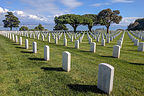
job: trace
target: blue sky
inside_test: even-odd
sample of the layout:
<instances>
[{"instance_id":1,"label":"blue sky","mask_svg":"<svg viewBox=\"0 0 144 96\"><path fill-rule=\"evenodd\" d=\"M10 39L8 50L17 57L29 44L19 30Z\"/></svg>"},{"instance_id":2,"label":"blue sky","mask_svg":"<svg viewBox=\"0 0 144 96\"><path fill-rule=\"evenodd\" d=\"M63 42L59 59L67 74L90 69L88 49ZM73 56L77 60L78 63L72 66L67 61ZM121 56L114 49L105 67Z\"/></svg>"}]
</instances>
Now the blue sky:
<instances>
[{"instance_id":1,"label":"blue sky","mask_svg":"<svg viewBox=\"0 0 144 96\"><path fill-rule=\"evenodd\" d=\"M4 13L5 15L7 11L11 11L15 13L14 14L18 16L22 22L28 22L26 23L35 22L41 22L50 23L54 23L53 20L54 16L58 16L64 14L81 14L79 15L86 14L97 14L102 10L107 8L111 8L113 10L120 10L120 15L123 16L123 19L120 24L123 25L127 25L135 20L135 19L144 17L144 11L143 13L144 7L144 0L0 0L0 21L3 17L4 19Z\"/></svg>"}]
</instances>

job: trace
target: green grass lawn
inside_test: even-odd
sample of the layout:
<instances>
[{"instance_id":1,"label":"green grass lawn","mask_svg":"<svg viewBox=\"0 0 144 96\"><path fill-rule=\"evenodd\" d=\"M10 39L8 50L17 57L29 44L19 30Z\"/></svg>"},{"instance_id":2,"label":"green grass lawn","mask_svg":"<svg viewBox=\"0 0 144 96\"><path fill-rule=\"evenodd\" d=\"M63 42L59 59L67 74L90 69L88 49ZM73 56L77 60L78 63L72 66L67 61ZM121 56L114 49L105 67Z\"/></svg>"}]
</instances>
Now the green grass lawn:
<instances>
[{"instance_id":1,"label":"green grass lawn","mask_svg":"<svg viewBox=\"0 0 144 96\"><path fill-rule=\"evenodd\" d=\"M134 46L134 44L129 38L126 31L124 39L123 46L121 49L121 55L119 59L112 57L113 46L117 44L117 40L119 40L122 34L122 33L117 37L110 44L106 43L106 46L101 46L101 42L97 43L96 53L89 52L90 47L86 34L85 35L82 43L80 43L80 49L75 49L74 46L75 40L71 43L67 35L68 42L68 46L63 46L63 35L58 45L54 45L54 40L51 35L51 43L44 41L33 39L28 38L30 47L29 50L24 49L24 44L26 37L23 37L23 45L21 46L12 41L7 38L0 35L0 96L64 96L94 96L98 95L99 96L104 95L108 95L103 93L97 89L98 69L98 65L101 63L107 63L111 65L115 68L114 77L114 81L113 90L111 95L118 96L144 96L144 52L137 52L137 46ZM62 51L69 51L71 54L71 72L66 72L61 69L62 65ZM44 55L44 46L49 44L50 48L50 61L43 61ZM32 53L32 42L36 40L38 47L38 53ZM94 43L97 40L93 40Z\"/></svg>"}]
</instances>

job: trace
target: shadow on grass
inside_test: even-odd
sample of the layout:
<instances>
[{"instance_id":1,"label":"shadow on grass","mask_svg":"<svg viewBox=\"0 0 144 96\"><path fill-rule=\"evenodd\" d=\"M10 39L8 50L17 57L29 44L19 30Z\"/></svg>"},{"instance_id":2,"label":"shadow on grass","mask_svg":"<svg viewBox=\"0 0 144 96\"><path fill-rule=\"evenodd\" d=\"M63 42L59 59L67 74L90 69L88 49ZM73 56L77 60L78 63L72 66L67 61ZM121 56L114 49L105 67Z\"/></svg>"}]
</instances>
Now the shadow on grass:
<instances>
[{"instance_id":1,"label":"shadow on grass","mask_svg":"<svg viewBox=\"0 0 144 96\"><path fill-rule=\"evenodd\" d=\"M109 48L114 48L112 47L106 47Z\"/></svg>"},{"instance_id":2,"label":"shadow on grass","mask_svg":"<svg viewBox=\"0 0 144 96\"><path fill-rule=\"evenodd\" d=\"M63 47L65 45L61 45L55 44L57 46L62 46Z\"/></svg>"},{"instance_id":3,"label":"shadow on grass","mask_svg":"<svg viewBox=\"0 0 144 96\"><path fill-rule=\"evenodd\" d=\"M54 44L56 43L48 42L50 44Z\"/></svg>"},{"instance_id":4,"label":"shadow on grass","mask_svg":"<svg viewBox=\"0 0 144 96\"><path fill-rule=\"evenodd\" d=\"M140 63L130 63L128 64L137 65L144 66L144 64Z\"/></svg>"},{"instance_id":5,"label":"shadow on grass","mask_svg":"<svg viewBox=\"0 0 144 96\"><path fill-rule=\"evenodd\" d=\"M134 50L127 50L130 51L138 52L140 51Z\"/></svg>"},{"instance_id":6,"label":"shadow on grass","mask_svg":"<svg viewBox=\"0 0 144 96\"><path fill-rule=\"evenodd\" d=\"M14 47L17 48L25 49L25 47Z\"/></svg>"},{"instance_id":7,"label":"shadow on grass","mask_svg":"<svg viewBox=\"0 0 144 96\"><path fill-rule=\"evenodd\" d=\"M46 71L46 70L49 71L65 71L60 67L55 68L51 67L41 67L41 69L42 69Z\"/></svg>"},{"instance_id":8,"label":"shadow on grass","mask_svg":"<svg viewBox=\"0 0 144 96\"><path fill-rule=\"evenodd\" d=\"M107 94L96 87L98 86L94 85L87 85L73 84L68 84L67 86L71 89L75 91L84 92L91 92L103 94Z\"/></svg>"},{"instance_id":9,"label":"shadow on grass","mask_svg":"<svg viewBox=\"0 0 144 96\"><path fill-rule=\"evenodd\" d=\"M101 44L97 44L96 46L103 46Z\"/></svg>"},{"instance_id":10,"label":"shadow on grass","mask_svg":"<svg viewBox=\"0 0 144 96\"><path fill-rule=\"evenodd\" d=\"M90 52L93 53L91 51L79 50L81 52Z\"/></svg>"},{"instance_id":11,"label":"shadow on grass","mask_svg":"<svg viewBox=\"0 0 144 96\"><path fill-rule=\"evenodd\" d=\"M15 43L13 44L11 45L20 45Z\"/></svg>"},{"instance_id":12,"label":"shadow on grass","mask_svg":"<svg viewBox=\"0 0 144 96\"><path fill-rule=\"evenodd\" d=\"M134 47L134 45L132 43L131 45L127 44L128 47Z\"/></svg>"},{"instance_id":13,"label":"shadow on grass","mask_svg":"<svg viewBox=\"0 0 144 96\"><path fill-rule=\"evenodd\" d=\"M29 58L27 59L33 60L44 61L44 58Z\"/></svg>"},{"instance_id":14,"label":"shadow on grass","mask_svg":"<svg viewBox=\"0 0 144 96\"><path fill-rule=\"evenodd\" d=\"M110 56L100 56L103 57L115 58L116 57Z\"/></svg>"},{"instance_id":15,"label":"shadow on grass","mask_svg":"<svg viewBox=\"0 0 144 96\"><path fill-rule=\"evenodd\" d=\"M73 47L69 47L65 46L66 49L75 49L75 50L77 49Z\"/></svg>"},{"instance_id":16,"label":"shadow on grass","mask_svg":"<svg viewBox=\"0 0 144 96\"><path fill-rule=\"evenodd\" d=\"M21 53L34 53L31 51L21 51Z\"/></svg>"}]
</instances>

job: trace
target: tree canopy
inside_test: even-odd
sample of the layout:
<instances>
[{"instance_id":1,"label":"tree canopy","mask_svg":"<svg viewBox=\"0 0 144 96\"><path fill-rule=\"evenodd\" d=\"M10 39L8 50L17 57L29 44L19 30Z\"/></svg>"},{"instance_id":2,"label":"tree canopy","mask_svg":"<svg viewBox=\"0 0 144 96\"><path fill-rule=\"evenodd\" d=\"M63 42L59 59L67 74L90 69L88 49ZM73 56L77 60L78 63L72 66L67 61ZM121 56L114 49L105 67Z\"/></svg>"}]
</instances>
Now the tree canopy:
<instances>
[{"instance_id":1,"label":"tree canopy","mask_svg":"<svg viewBox=\"0 0 144 96\"><path fill-rule=\"evenodd\" d=\"M101 11L100 11L98 15L99 23L102 25L106 26L107 30L107 33L109 33L109 28L112 23L120 24L118 23L122 20L122 16L119 16L120 12L119 10L115 10L113 11L110 9L105 9Z\"/></svg>"},{"instance_id":2,"label":"tree canopy","mask_svg":"<svg viewBox=\"0 0 144 96\"><path fill-rule=\"evenodd\" d=\"M88 28L90 32L92 28L92 27L98 24L97 15L95 14L84 14L86 15L82 15L83 19L82 25L83 24L84 25L88 25Z\"/></svg>"},{"instance_id":3,"label":"tree canopy","mask_svg":"<svg viewBox=\"0 0 144 96\"><path fill-rule=\"evenodd\" d=\"M20 31L28 31L29 29L29 28L25 26L21 26L22 27L18 30Z\"/></svg>"},{"instance_id":4,"label":"tree canopy","mask_svg":"<svg viewBox=\"0 0 144 96\"><path fill-rule=\"evenodd\" d=\"M33 29L36 31L41 31L45 30L43 26L41 25L43 24L40 24Z\"/></svg>"},{"instance_id":5,"label":"tree canopy","mask_svg":"<svg viewBox=\"0 0 144 96\"><path fill-rule=\"evenodd\" d=\"M119 16L120 12L119 10L113 10L113 11L110 9L105 9L101 11L97 14L99 15L93 14L86 14L82 15L68 14L62 15L57 17L56 16L54 20L57 26L57 24L70 24L73 28L75 33L77 28L80 25L87 25L90 32L92 28L92 27L98 25L102 25L106 26L107 30L107 33L109 33L109 28L112 23L120 24L118 23L122 20L122 16Z\"/></svg>"},{"instance_id":6,"label":"tree canopy","mask_svg":"<svg viewBox=\"0 0 144 96\"><path fill-rule=\"evenodd\" d=\"M13 27L19 27L19 23L20 23L19 19L15 16L14 15L12 12L7 12L7 15L4 16L6 17L4 21L3 19L4 27L7 28L9 27L11 31Z\"/></svg>"},{"instance_id":7,"label":"tree canopy","mask_svg":"<svg viewBox=\"0 0 144 96\"><path fill-rule=\"evenodd\" d=\"M59 23L55 25L53 30L68 30L68 27L67 29L66 25L63 24L59 24Z\"/></svg>"},{"instance_id":8,"label":"tree canopy","mask_svg":"<svg viewBox=\"0 0 144 96\"><path fill-rule=\"evenodd\" d=\"M80 15L70 14L65 14L67 15L62 15L58 17L55 17L55 19L56 23L65 24L70 24L73 28L75 33L77 28L82 22L82 19Z\"/></svg>"}]
</instances>

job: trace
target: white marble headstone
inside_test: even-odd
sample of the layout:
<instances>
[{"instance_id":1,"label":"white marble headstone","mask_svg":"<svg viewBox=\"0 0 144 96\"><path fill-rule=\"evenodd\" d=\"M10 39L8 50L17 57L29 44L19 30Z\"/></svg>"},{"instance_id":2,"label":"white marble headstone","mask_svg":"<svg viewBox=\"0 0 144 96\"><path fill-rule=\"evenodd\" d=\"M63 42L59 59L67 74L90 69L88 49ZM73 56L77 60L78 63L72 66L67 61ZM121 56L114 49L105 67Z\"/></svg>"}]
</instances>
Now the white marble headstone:
<instances>
[{"instance_id":1,"label":"white marble headstone","mask_svg":"<svg viewBox=\"0 0 144 96\"><path fill-rule=\"evenodd\" d=\"M44 48L44 60L48 61L50 58L50 50L49 46L45 45Z\"/></svg>"},{"instance_id":2,"label":"white marble headstone","mask_svg":"<svg viewBox=\"0 0 144 96\"><path fill-rule=\"evenodd\" d=\"M113 57L119 58L120 56L120 46L119 45L115 45L113 48Z\"/></svg>"},{"instance_id":3,"label":"white marble headstone","mask_svg":"<svg viewBox=\"0 0 144 96\"><path fill-rule=\"evenodd\" d=\"M110 65L105 63L101 63L100 65L99 63L98 77L98 81L97 85L98 83L97 87L101 90L108 94L110 94L113 88L113 84L114 74L114 67Z\"/></svg>"},{"instance_id":4,"label":"white marble headstone","mask_svg":"<svg viewBox=\"0 0 144 96\"><path fill-rule=\"evenodd\" d=\"M33 42L33 53L37 53L37 43L35 42Z\"/></svg>"},{"instance_id":5,"label":"white marble headstone","mask_svg":"<svg viewBox=\"0 0 144 96\"><path fill-rule=\"evenodd\" d=\"M68 51L64 51L62 55L62 66L63 70L67 71L68 73L70 71L71 63L71 55Z\"/></svg>"}]
</instances>

